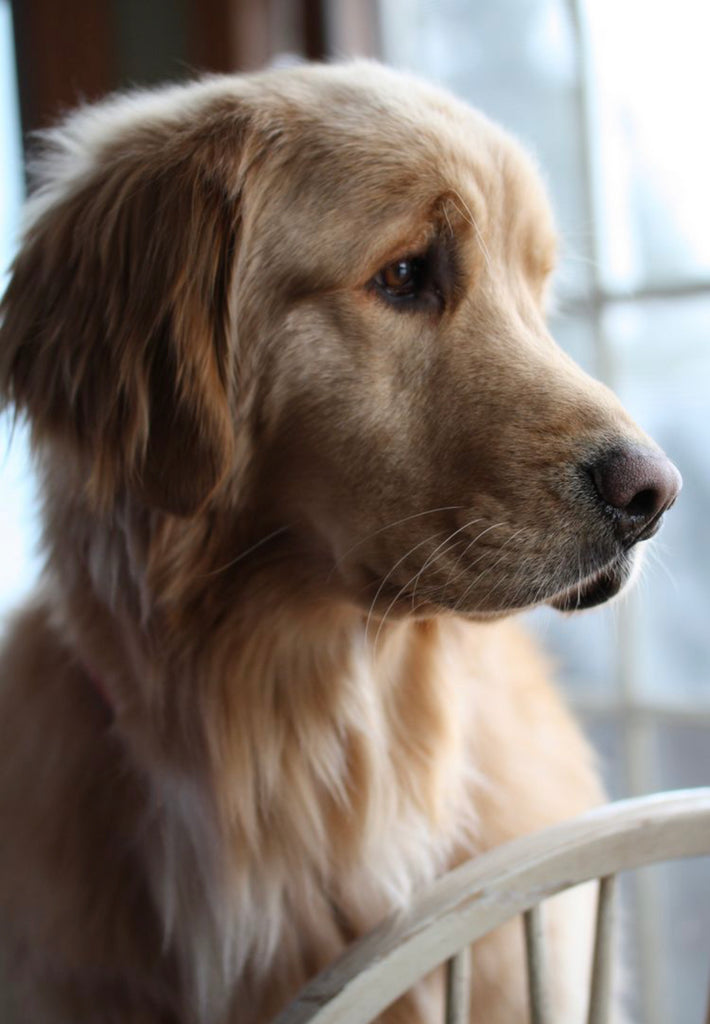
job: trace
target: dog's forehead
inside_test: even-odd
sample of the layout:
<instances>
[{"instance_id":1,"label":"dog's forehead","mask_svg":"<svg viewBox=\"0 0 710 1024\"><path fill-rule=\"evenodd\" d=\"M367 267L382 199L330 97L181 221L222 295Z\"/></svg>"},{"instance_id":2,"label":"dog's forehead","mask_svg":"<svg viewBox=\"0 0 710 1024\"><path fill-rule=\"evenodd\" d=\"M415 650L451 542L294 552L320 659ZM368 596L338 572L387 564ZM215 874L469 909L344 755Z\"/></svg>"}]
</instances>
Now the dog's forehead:
<instances>
[{"instance_id":1,"label":"dog's forehead","mask_svg":"<svg viewBox=\"0 0 710 1024\"><path fill-rule=\"evenodd\" d=\"M451 197L459 212L485 236L486 243L505 250L513 240L523 238L522 245L554 250L553 219L542 182L533 162L513 138L478 111L444 91L408 75L366 64L332 68L309 68L278 81L277 97L263 123L280 126L278 148L265 159L271 170L267 188L260 190L266 218L293 234L293 247L302 263L354 257L353 246L361 248L364 260L375 250L413 248L433 218L432 211L442 210L442 197ZM318 246L305 258L302 242L311 237ZM258 106L265 97L254 95Z\"/></svg>"},{"instance_id":2,"label":"dog's forehead","mask_svg":"<svg viewBox=\"0 0 710 1024\"><path fill-rule=\"evenodd\" d=\"M485 165L501 156L512 144L497 127L481 114L448 94L410 76L369 68L362 77L355 77L351 70L339 69L339 74L309 82L311 89L303 93L288 110L286 131L295 147L304 149L315 144L320 153L328 152L334 162L368 161L371 171L386 174L405 167L411 173L437 175L448 165L461 169Z\"/></svg>"},{"instance_id":3,"label":"dog's forehead","mask_svg":"<svg viewBox=\"0 0 710 1024\"><path fill-rule=\"evenodd\" d=\"M480 112L440 88L411 75L372 62L360 61L338 65L307 65L250 75L209 78L199 83L122 96L79 110L48 136L50 158L39 167L38 182L42 187L29 212L36 216L59 195L79 186L99 166L121 158L127 152L142 153L147 167L156 161L156 155L171 152L181 161L190 139L203 150L205 166L216 157L232 180L226 187L240 190L241 152L251 134L247 163L255 168L272 207L287 206L293 219L302 199L326 209L355 212L377 221L401 211L424 208L445 191L454 190L483 218L488 209L496 220L505 210L506 220L533 201L542 220L550 220L544 192L533 163L511 137Z\"/></svg>"},{"instance_id":4,"label":"dog's forehead","mask_svg":"<svg viewBox=\"0 0 710 1024\"><path fill-rule=\"evenodd\" d=\"M517 142L482 113L440 88L409 75L363 61L356 64L330 68L306 68L296 75L282 78L282 100L286 105L283 138L287 165L300 164L305 172L297 187L323 194L325 188L333 202L353 202L379 216L384 202L393 209L426 202L449 190L455 190L482 214L500 215L507 207L507 219L526 206L536 206L538 221L552 226L552 219L544 188L535 164Z\"/></svg>"}]
</instances>

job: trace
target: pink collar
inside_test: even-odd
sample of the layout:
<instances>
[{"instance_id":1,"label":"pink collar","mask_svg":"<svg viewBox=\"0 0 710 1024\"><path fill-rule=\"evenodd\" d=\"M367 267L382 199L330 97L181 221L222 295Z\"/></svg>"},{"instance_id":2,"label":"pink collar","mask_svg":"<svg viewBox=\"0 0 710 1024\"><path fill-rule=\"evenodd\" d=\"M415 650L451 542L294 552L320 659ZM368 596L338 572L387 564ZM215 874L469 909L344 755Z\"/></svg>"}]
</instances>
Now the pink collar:
<instances>
[{"instance_id":1,"label":"pink collar","mask_svg":"<svg viewBox=\"0 0 710 1024\"><path fill-rule=\"evenodd\" d=\"M109 720L113 721L115 717L115 710L107 689L101 677L87 668L86 673L92 689L99 700Z\"/></svg>"}]
</instances>

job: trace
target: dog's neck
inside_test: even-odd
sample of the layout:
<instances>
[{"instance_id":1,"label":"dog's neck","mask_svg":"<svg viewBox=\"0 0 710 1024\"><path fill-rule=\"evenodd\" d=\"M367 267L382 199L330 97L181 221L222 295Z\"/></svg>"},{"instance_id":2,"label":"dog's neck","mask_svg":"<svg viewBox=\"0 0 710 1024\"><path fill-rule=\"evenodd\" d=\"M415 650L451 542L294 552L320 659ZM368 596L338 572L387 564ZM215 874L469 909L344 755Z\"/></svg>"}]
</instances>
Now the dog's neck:
<instances>
[{"instance_id":1,"label":"dog's neck","mask_svg":"<svg viewBox=\"0 0 710 1024\"><path fill-rule=\"evenodd\" d=\"M297 574L269 557L226 574L224 552L210 552L208 533L169 525L155 532L146 550L145 536L122 525L97 532L102 548L88 531L81 552L68 567L66 546L49 559L69 612L64 628L72 631L81 658L101 679L116 713L115 725L147 778L160 820L152 835L148 868L167 934L188 945L179 953L193 979L194 996L208 1017L215 1007L209 992L228 991L230 976L267 970L288 941L316 964L322 951L342 945L409 899L414 888L430 880L450 859L469 822L462 816L467 706L442 657L441 630L456 631L455 621L369 623L365 611L339 599L320 600ZM189 551L196 552L189 572L179 579L171 566L185 561ZM147 565L146 576L136 576L132 565Z\"/></svg>"}]
</instances>

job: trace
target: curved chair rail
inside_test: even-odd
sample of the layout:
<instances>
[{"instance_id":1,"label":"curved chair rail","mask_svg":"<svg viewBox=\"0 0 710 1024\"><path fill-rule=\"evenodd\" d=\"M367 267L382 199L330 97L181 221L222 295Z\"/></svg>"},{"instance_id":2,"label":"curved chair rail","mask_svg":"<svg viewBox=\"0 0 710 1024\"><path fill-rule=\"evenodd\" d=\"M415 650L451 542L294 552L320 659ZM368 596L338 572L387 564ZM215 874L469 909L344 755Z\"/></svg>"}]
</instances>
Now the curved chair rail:
<instances>
[{"instance_id":1,"label":"curved chair rail","mask_svg":"<svg viewBox=\"0 0 710 1024\"><path fill-rule=\"evenodd\" d=\"M533 1024L545 1022L544 986L539 968L541 958L538 904L548 897L583 882L600 879L595 950L588 1021L593 1024L605 1021L609 987L609 935L614 875L618 872L678 858L710 855L710 787L614 802L577 818L508 843L463 864L435 882L417 898L407 912L394 915L356 943L302 990L296 1000L279 1015L274 1024L367 1024L431 970L448 960L446 1024L464 1022L467 987L465 952L469 944L516 915L524 913Z\"/></svg>"}]
</instances>

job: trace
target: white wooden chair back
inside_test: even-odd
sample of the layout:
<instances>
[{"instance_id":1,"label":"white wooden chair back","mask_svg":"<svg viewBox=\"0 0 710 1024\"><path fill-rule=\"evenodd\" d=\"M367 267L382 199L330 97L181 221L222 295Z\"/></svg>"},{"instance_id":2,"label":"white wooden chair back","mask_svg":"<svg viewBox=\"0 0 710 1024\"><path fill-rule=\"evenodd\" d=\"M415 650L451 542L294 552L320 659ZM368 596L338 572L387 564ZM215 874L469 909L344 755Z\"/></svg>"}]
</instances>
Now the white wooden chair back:
<instances>
[{"instance_id":1,"label":"white wooden chair back","mask_svg":"<svg viewBox=\"0 0 710 1024\"><path fill-rule=\"evenodd\" d=\"M467 1024L471 976L468 949L471 943L518 914L523 914L527 961L531 1024L547 1024L545 952L541 937L541 905L546 898L583 882L599 879L596 927L587 1024L605 1024L610 1006L612 955L612 927L616 873L678 858L710 855L710 787L615 802L572 820L508 843L472 860L445 875L420 894L407 913L390 918L351 947L347 952L305 987L295 1001L279 1015L274 1024L367 1024L435 967L447 962L445 1024Z\"/></svg>"}]
</instances>

